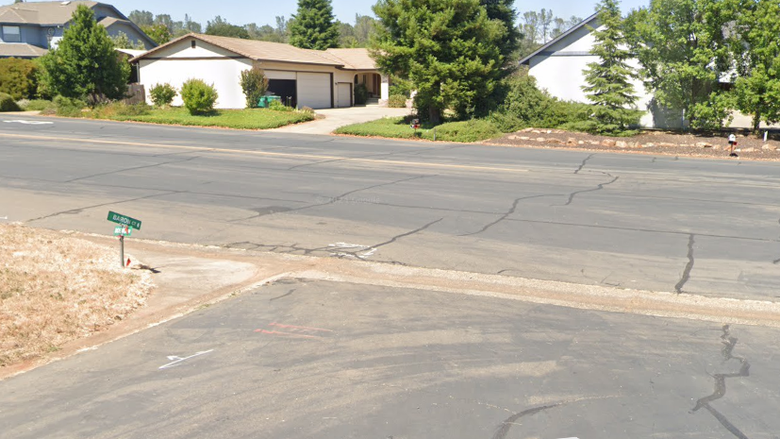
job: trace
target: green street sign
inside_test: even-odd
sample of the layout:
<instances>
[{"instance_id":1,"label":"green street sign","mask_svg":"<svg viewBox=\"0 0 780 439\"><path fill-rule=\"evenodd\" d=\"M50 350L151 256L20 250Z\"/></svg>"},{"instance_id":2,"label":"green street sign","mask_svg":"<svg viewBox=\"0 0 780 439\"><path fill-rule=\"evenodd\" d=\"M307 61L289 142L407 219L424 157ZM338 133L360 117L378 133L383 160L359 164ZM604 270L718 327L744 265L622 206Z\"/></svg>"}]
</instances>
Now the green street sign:
<instances>
[{"instance_id":1,"label":"green street sign","mask_svg":"<svg viewBox=\"0 0 780 439\"><path fill-rule=\"evenodd\" d=\"M109 211L107 219L112 222L122 225L130 227L137 230L140 230L142 222L139 220L119 214L115 212Z\"/></svg>"},{"instance_id":2,"label":"green street sign","mask_svg":"<svg viewBox=\"0 0 780 439\"><path fill-rule=\"evenodd\" d=\"M128 226L116 226L114 231L114 235L117 236L131 236L133 228Z\"/></svg>"}]
</instances>

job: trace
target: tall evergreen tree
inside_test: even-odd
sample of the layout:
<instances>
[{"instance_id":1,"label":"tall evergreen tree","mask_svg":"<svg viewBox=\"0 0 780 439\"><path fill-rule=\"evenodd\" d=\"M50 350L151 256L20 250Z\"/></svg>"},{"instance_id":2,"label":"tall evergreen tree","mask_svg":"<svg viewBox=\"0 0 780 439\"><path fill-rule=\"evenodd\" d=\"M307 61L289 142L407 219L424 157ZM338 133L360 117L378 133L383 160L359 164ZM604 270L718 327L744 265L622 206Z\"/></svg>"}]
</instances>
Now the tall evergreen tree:
<instances>
[{"instance_id":1,"label":"tall evergreen tree","mask_svg":"<svg viewBox=\"0 0 780 439\"><path fill-rule=\"evenodd\" d=\"M410 81L411 87L418 91L413 102L421 117L439 124L444 109L452 109L461 119L481 111L477 106L479 98L492 94L499 81L503 59L499 47L506 37L506 27L498 20L491 20L480 0L380 0L373 9L381 23L372 53L382 71Z\"/></svg>"},{"instance_id":2,"label":"tall evergreen tree","mask_svg":"<svg viewBox=\"0 0 780 439\"><path fill-rule=\"evenodd\" d=\"M299 0L297 14L293 16L289 24L290 34L289 43L300 48L320 50L338 47L339 43L339 27L334 17L330 0Z\"/></svg>"},{"instance_id":3,"label":"tall evergreen tree","mask_svg":"<svg viewBox=\"0 0 780 439\"><path fill-rule=\"evenodd\" d=\"M593 118L597 125L596 129L603 133L616 133L638 123L641 113L634 108L637 98L631 80L634 76L632 69L626 62L633 56L626 47L626 40L622 28L622 19L617 0L601 0L597 7L600 27L591 31L596 41L591 52L600 58L597 62L590 63L584 72L587 85L583 89L594 106Z\"/></svg>"},{"instance_id":4,"label":"tall evergreen tree","mask_svg":"<svg viewBox=\"0 0 780 439\"><path fill-rule=\"evenodd\" d=\"M75 98L89 98L93 103L103 97L118 99L123 97L127 89L127 83L130 73L130 67L128 63L119 59L105 28L97 24L92 10L83 5L79 5L73 14L71 25L64 32L63 37L56 49L51 50L42 58L41 62L45 70L44 79L47 88L55 94Z\"/></svg>"}]
</instances>

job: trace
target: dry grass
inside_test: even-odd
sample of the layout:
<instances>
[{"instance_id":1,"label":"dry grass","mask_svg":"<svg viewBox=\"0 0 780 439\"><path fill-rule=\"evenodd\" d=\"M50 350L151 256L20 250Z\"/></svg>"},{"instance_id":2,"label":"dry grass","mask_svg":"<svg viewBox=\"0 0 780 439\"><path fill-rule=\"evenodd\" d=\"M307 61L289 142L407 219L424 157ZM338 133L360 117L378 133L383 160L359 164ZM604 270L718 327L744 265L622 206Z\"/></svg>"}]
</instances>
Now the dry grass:
<instances>
[{"instance_id":1,"label":"dry grass","mask_svg":"<svg viewBox=\"0 0 780 439\"><path fill-rule=\"evenodd\" d=\"M144 305L152 286L150 273L119 269L117 249L102 246L58 232L28 228L19 224L0 225L0 367L29 360L57 350L66 342L91 335L123 319L134 310Z\"/></svg>"}]
</instances>

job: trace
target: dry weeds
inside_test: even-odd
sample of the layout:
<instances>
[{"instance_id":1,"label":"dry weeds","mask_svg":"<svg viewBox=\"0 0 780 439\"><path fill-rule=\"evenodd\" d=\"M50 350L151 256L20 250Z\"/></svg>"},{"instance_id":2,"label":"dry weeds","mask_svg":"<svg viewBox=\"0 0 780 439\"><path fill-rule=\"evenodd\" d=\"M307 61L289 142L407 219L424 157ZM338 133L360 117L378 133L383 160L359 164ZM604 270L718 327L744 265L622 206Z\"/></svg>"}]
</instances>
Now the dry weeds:
<instances>
[{"instance_id":1,"label":"dry weeds","mask_svg":"<svg viewBox=\"0 0 780 439\"><path fill-rule=\"evenodd\" d=\"M144 271L124 270L119 267L117 249L103 246L70 236L66 233L31 228L18 224L0 225L0 367L30 360L57 350L65 343L74 339L87 337L123 319L134 310L144 305L147 297L152 288L151 273Z\"/></svg>"}]
</instances>

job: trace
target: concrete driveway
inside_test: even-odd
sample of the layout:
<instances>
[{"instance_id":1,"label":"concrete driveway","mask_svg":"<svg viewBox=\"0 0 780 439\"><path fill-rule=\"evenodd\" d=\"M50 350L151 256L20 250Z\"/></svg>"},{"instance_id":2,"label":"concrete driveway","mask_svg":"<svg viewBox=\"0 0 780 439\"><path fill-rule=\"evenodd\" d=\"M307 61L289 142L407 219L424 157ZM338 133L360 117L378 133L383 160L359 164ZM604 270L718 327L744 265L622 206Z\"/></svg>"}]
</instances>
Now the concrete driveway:
<instances>
[{"instance_id":1,"label":"concrete driveway","mask_svg":"<svg viewBox=\"0 0 780 439\"><path fill-rule=\"evenodd\" d=\"M378 119L385 117L395 117L404 116L411 113L411 109L403 108L393 108L383 107L375 105L344 108L337 108L316 110L317 114L325 117L314 121L283 127L270 131L305 134L329 134L340 127L352 124L365 122Z\"/></svg>"}]
</instances>

